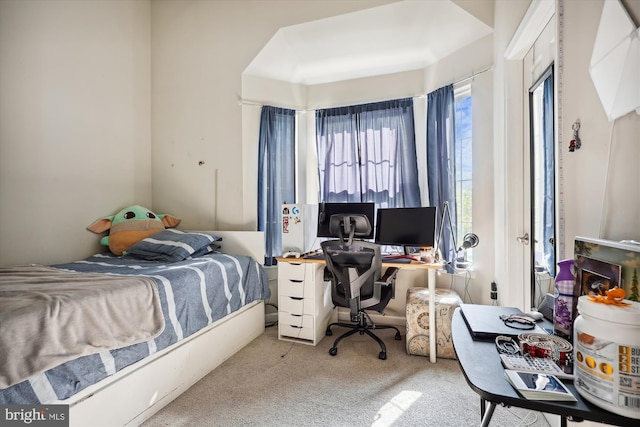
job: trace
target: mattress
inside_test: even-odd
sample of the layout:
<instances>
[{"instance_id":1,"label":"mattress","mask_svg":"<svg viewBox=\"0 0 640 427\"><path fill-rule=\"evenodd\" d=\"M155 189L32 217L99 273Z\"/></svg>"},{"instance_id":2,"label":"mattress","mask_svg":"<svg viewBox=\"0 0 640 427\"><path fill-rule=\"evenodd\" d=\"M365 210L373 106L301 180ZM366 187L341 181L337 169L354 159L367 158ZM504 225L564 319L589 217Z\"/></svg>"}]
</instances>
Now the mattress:
<instances>
[{"instance_id":1,"label":"mattress","mask_svg":"<svg viewBox=\"0 0 640 427\"><path fill-rule=\"evenodd\" d=\"M0 390L0 404L44 404L66 399L88 387L145 358L172 345L220 319L255 301L269 299L270 293L266 273L259 263L247 256L216 253L172 263L163 263L130 258L116 257L107 253L95 255L80 261L52 266L57 269L84 273L112 275L133 275L151 278L156 284L165 325L164 330L153 339L120 348L105 350L68 361L43 372L37 373L25 380L10 387Z\"/></svg>"}]
</instances>

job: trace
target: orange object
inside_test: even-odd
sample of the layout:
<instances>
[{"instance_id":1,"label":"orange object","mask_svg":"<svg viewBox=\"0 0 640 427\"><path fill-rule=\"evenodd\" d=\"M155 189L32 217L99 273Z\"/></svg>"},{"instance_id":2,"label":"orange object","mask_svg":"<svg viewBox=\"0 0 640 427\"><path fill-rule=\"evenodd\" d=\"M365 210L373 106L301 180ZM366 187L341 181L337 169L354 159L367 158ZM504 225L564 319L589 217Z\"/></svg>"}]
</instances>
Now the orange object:
<instances>
[{"instance_id":1,"label":"orange object","mask_svg":"<svg viewBox=\"0 0 640 427\"><path fill-rule=\"evenodd\" d=\"M594 337L591 335L584 333L579 333L578 335L578 339L581 343L582 342L587 345L592 345L595 341L595 337Z\"/></svg>"},{"instance_id":2,"label":"orange object","mask_svg":"<svg viewBox=\"0 0 640 427\"><path fill-rule=\"evenodd\" d=\"M605 291L605 295L588 295L589 299L595 302L614 305L626 306L630 304L628 302L624 302L624 298L626 294L625 290L619 287L615 287Z\"/></svg>"}]
</instances>

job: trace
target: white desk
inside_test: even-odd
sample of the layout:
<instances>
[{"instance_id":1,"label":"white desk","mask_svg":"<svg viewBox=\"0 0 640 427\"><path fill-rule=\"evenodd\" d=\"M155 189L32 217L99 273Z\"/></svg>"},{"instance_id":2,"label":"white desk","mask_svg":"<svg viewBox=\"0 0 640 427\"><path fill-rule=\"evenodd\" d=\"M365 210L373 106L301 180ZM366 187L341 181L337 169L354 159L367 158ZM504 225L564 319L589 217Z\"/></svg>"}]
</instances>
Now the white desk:
<instances>
[{"instance_id":1,"label":"white desk","mask_svg":"<svg viewBox=\"0 0 640 427\"><path fill-rule=\"evenodd\" d=\"M429 264L416 261L412 261L409 263L395 263L383 262L382 267L392 267L412 269L426 269L428 274L427 282L429 293L429 353L429 358L432 363L436 363L436 348L435 301L436 279L436 271L442 267L442 264L434 263ZM312 259L291 257L289 258L277 258L279 262L310 263L325 263L324 259Z\"/></svg>"}]
</instances>

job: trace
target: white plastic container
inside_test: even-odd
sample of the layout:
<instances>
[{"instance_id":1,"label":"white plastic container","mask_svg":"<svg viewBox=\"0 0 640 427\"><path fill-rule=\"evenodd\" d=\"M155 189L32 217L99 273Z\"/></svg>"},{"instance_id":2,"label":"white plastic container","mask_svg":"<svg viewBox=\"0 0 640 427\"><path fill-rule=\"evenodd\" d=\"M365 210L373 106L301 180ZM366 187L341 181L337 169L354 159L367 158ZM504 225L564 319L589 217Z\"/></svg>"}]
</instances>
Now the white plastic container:
<instances>
[{"instance_id":1,"label":"white plastic container","mask_svg":"<svg viewBox=\"0 0 640 427\"><path fill-rule=\"evenodd\" d=\"M593 302L586 295L578 298L578 310L579 314L574 323L574 385L581 396L586 400L604 409L616 414L640 420L640 303L624 300L630 305L622 306Z\"/></svg>"}]
</instances>

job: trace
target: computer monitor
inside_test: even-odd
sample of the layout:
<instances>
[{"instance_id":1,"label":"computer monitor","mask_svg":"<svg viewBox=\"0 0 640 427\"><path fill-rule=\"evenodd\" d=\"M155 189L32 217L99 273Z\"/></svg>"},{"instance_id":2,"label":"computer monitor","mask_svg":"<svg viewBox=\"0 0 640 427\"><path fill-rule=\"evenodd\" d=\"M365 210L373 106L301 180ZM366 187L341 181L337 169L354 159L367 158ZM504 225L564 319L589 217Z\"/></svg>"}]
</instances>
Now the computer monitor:
<instances>
[{"instance_id":1,"label":"computer monitor","mask_svg":"<svg viewBox=\"0 0 640 427\"><path fill-rule=\"evenodd\" d=\"M409 255L410 247L434 247L435 239L436 207L416 207L414 208L381 208L377 210L377 216L375 230L375 243L382 245L397 246L403 246L405 255Z\"/></svg>"},{"instance_id":2,"label":"computer monitor","mask_svg":"<svg viewBox=\"0 0 640 427\"><path fill-rule=\"evenodd\" d=\"M338 237L331 234L329 228L331 216L339 214L361 214L367 217L371 225L371 231L369 235L360 237L364 239L373 239L374 235L375 203L350 203L346 202L342 203L338 202L325 202L318 205L318 220L317 237L323 237L325 238Z\"/></svg>"}]
</instances>

